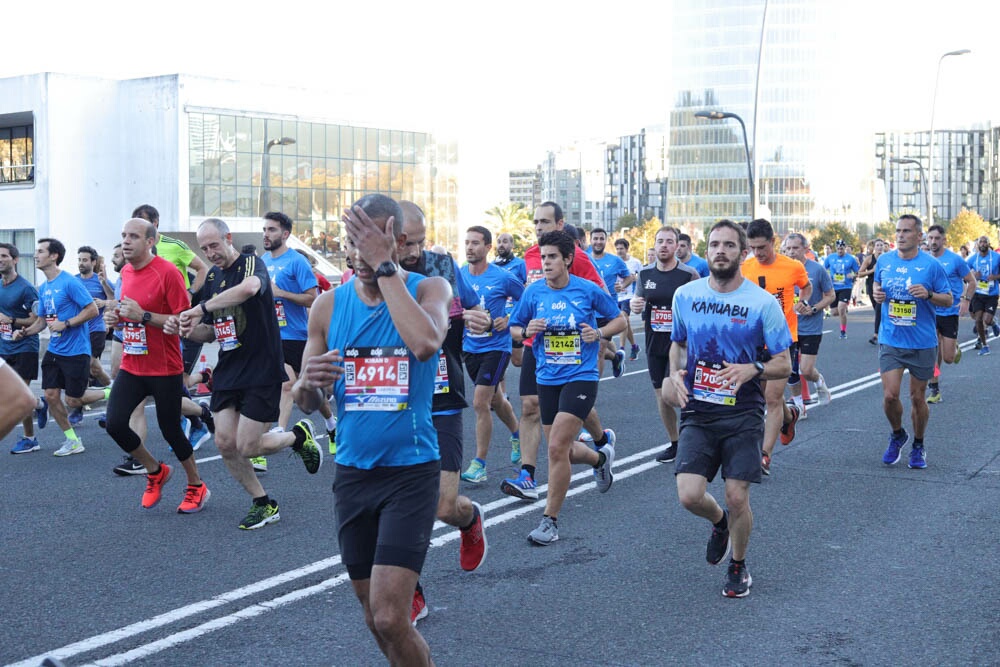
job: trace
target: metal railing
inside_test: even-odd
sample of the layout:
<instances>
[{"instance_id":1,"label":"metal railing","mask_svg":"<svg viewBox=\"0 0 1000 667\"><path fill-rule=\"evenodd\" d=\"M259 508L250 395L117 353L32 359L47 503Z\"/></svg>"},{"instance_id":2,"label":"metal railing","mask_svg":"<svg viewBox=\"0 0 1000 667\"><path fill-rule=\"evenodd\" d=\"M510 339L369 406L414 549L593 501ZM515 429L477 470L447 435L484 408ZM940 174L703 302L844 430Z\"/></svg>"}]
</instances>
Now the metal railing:
<instances>
[{"instance_id":1,"label":"metal railing","mask_svg":"<svg viewBox=\"0 0 1000 667\"><path fill-rule=\"evenodd\" d=\"M0 166L0 184L5 183L19 183L32 182L34 179L34 163L27 164L7 165Z\"/></svg>"}]
</instances>

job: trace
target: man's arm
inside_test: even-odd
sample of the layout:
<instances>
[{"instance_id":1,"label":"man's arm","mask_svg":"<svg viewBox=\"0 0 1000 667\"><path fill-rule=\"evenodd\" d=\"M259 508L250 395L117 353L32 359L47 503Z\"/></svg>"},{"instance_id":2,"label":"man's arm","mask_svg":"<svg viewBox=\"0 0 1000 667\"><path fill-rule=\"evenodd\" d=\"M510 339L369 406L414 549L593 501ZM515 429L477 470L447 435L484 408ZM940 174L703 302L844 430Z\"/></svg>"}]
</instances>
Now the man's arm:
<instances>
[{"instance_id":1,"label":"man's arm","mask_svg":"<svg viewBox=\"0 0 1000 667\"><path fill-rule=\"evenodd\" d=\"M332 384L338 378L337 371L341 359L338 350L329 351L327 346L328 326L332 316L334 301L334 292L330 291L322 294L316 299L310 311L308 322L308 337L303 353L303 364L302 371L292 390L293 399L298 407L307 413L311 413L320 407L325 399L324 389Z\"/></svg>"},{"instance_id":2,"label":"man's arm","mask_svg":"<svg viewBox=\"0 0 1000 667\"><path fill-rule=\"evenodd\" d=\"M294 293L279 289L276 284L272 282L272 291L274 298L285 300L300 306L308 308L312 306L316 298L316 288L312 288L300 293Z\"/></svg>"},{"instance_id":3,"label":"man's arm","mask_svg":"<svg viewBox=\"0 0 1000 667\"><path fill-rule=\"evenodd\" d=\"M208 312L220 310L242 304L255 296L263 288L259 277L251 274L245 277L240 283L229 288L202 302ZM200 306L195 307L200 310Z\"/></svg>"},{"instance_id":4,"label":"man's arm","mask_svg":"<svg viewBox=\"0 0 1000 667\"><path fill-rule=\"evenodd\" d=\"M208 271L208 267L201 258L194 254L188 266L196 272L195 278L191 283L190 290L192 294L196 294L204 284Z\"/></svg>"},{"instance_id":5,"label":"man's arm","mask_svg":"<svg viewBox=\"0 0 1000 667\"><path fill-rule=\"evenodd\" d=\"M398 272L392 276L378 278L378 285L397 330L409 350L421 361L425 361L438 353L447 333L449 305L452 295L451 286L445 279L437 277L425 278L418 287L417 301L411 297L402 275Z\"/></svg>"}]
</instances>

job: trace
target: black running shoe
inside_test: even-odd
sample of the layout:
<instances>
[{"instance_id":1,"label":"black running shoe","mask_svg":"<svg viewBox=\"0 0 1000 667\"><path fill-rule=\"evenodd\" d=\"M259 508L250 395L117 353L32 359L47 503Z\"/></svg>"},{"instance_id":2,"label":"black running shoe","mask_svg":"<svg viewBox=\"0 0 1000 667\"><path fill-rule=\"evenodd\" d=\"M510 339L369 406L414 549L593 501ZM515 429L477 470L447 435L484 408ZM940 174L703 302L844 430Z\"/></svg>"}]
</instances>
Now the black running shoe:
<instances>
[{"instance_id":1,"label":"black running shoe","mask_svg":"<svg viewBox=\"0 0 1000 667\"><path fill-rule=\"evenodd\" d=\"M740 564L730 562L728 570L726 583L722 592L723 596L733 598L740 598L745 597L749 594L752 583L752 579L746 567L746 563Z\"/></svg>"},{"instance_id":2,"label":"black running shoe","mask_svg":"<svg viewBox=\"0 0 1000 667\"><path fill-rule=\"evenodd\" d=\"M731 548L730 534L728 528L728 510L724 510L724 515L727 520L727 528L721 531L713 525L713 531L707 546L706 553L706 558L709 564L714 565L718 564L730 554Z\"/></svg>"},{"instance_id":3,"label":"black running shoe","mask_svg":"<svg viewBox=\"0 0 1000 667\"><path fill-rule=\"evenodd\" d=\"M668 463L675 460L677 452L677 446L671 443L665 450L656 456L655 460L660 463Z\"/></svg>"},{"instance_id":4,"label":"black running shoe","mask_svg":"<svg viewBox=\"0 0 1000 667\"><path fill-rule=\"evenodd\" d=\"M209 403L206 401L199 401L198 404L202 409L202 414L200 418L207 428L209 432L214 435L215 431L215 425L214 418L209 408Z\"/></svg>"},{"instance_id":5,"label":"black running shoe","mask_svg":"<svg viewBox=\"0 0 1000 667\"><path fill-rule=\"evenodd\" d=\"M146 475L146 469L138 460L131 456L126 455L122 463L119 465L113 468L113 472L117 475L121 476Z\"/></svg>"}]
</instances>

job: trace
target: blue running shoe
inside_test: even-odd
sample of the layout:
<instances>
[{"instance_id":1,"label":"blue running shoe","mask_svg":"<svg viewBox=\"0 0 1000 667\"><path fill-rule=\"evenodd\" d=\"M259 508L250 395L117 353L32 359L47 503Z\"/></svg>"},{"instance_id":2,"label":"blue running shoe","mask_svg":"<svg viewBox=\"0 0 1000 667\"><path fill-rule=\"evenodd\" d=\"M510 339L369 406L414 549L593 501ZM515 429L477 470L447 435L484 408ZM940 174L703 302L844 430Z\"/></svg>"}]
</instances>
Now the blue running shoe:
<instances>
[{"instance_id":1,"label":"blue running shoe","mask_svg":"<svg viewBox=\"0 0 1000 667\"><path fill-rule=\"evenodd\" d=\"M620 349L615 353L615 357L612 361L613 377L618 378L624 374L626 355L624 351Z\"/></svg>"},{"instance_id":2,"label":"blue running shoe","mask_svg":"<svg viewBox=\"0 0 1000 667\"><path fill-rule=\"evenodd\" d=\"M539 496L536 484L532 477L526 470L522 469L519 475L516 479L505 479L501 485L501 491L506 494L526 500L536 500Z\"/></svg>"},{"instance_id":3,"label":"blue running shoe","mask_svg":"<svg viewBox=\"0 0 1000 667\"><path fill-rule=\"evenodd\" d=\"M920 446L921 447L912 447L909 458L908 467L912 469L925 469L927 466L924 447Z\"/></svg>"},{"instance_id":4,"label":"blue running shoe","mask_svg":"<svg viewBox=\"0 0 1000 667\"><path fill-rule=\"evenodd\" d=\"M982 345L977 354L980 356L985 356L990 354L990 349L988 345Z\"/></svg>"},{"instance_id":5,"label":"blue running shoe","mask_svg":"<svg viewBox=\"0 0 1000 667\"><path fill-rule=\"evenodd\" d=\"M199 450L201 446L207 442L212 436L207 427L203 422L198 429L193 429L189 438L190 443L194 451Z\"/></svg>"},{"instance_id":6,"label":"blue running shoe","mask_svg":"<svg viewBox=\"0 0 1000 667\"><path fill-rule=\"evenodd\" d=\"M24 454L40 450L40 447L37 439L24 437L18 441L11 450L11 454Z\"/></svg>"},{"instance_id":7,"label":"blue running shoe","mask_svg":"<svg viewBox=\"0 0 1000 667\"><path fill-rule=\"evenodd\" d=\"M997 322L993 322L991 325L991 330L993 334L994 337L1000 337L1000 326Z\"/></svg>"},{"instance_id":8,"label":"blue running shoe","mask_svg":"<svg viewBox=\"0 0 1000 667\"><path fill-rule=\"evenodd\" d=\"M890 434L889 443L887 448L883 456L883 463L887 465L893 465L899 461L901 454L901 450L908 440L908 434L904 429L901 436L897 438Z\"/></svg>"},{"instance_id":9,"label":"blue running shoe","mask_svg":"<svg viewBox=\"0 0 1000 667\"><path fill-rule=\"evenodd\" d=\"M81 423L83 419L83 411L82 407L76 407L71 410L68 414L68 421L71 426L75 426Z\"/></svg>"},{"instance_id":10,"label":"blue running shoe","mask_svg":"<svg viewBox=\"0 0 1000 667\"><path fill-rule=\"evenodd\" d=\"M48 405L46 399L43 397L39 397L39 406L35 408L35 415L36 423L39 429L44 429L47 424L48 418Z\"/></svg>"}]
</instances>

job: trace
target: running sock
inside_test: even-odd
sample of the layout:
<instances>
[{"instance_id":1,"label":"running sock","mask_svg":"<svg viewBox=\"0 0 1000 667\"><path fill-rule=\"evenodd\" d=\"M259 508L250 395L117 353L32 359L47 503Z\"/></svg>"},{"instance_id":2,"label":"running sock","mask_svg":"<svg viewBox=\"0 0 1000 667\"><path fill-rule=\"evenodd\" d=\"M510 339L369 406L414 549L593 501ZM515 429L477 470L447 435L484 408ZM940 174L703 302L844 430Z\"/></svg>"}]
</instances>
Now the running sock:
<instances>
[{"instance_id":1,"label":"running sock","mask_svg":"<svg viewBox=\"0 0 1000 667\"><path fill-rule=\"evenodd\" d=\"M328 432L332 432L336 430L336 426L337 422L336 417L332 416L328 419L325 419L325 424Z\"/></svg>"},{"instance_id":2,"label":"running sock","mask_svg":"<svg viewBox=\"0 0 1000 667\"><path fill-rule=\"evenodd\" d=\"M904 429L901 428L892 432L893 437L897 438L901 438L905 433Z\"/></svg>"},{"instance_id":3,"label":"running sock","mask_svg":"<svg viewBox=\"0 0 1000 667\"><path fill-rule=\"evenodd\" d=\"M714 524L713 523L714 527L720 530L728 530L728 515L724 510L722 519L718 522Z\"/></svg>"},{"instance_id":4,"label":"running sock","mask_svg":"<svg viewBox=\"0 0 1000 667\"><path fill-rule=\"evenodd\" d=\"M203 482L200 482L196 484L190 484L189 482L188 486L198 488L202 487L204 485Z\"/></svg>"},{"instance_id":5,"label":"running sock","mask_svg":"<svg viewBox=\"0 0 1000 667\"><path fill-rule=\"evenodd\" d=\"M928 383L929 387L934 388L938 388L939 386L939 382L935 381L933 381Z\"/></svg>"},{"instance_id":6,"label":"running sock","mask_svg":"<svg viewBox=\"0 0 1000 667\"><path fill-rule=\"evenodd\" d=\"M923 446L923 439L921 438L914 438L913 440L912 447L915 448L922 448Z\"/></svg>"},{"instance_id":7,"label":"running sock","mask_svg":"<svg viewBox=\"0 0 1000 667\"><path fill-rule=\"evenodd\" d=\"M517 429L511 433L511 437L512 437L519 440L519 429Z\"/></svg>"},{"instance_id":8,"label":"running sock","mask_svg":"<svg viewBox=\"0 0 1000 667\"><path fill-rule=\"evenodd\" d=\"M253 503L258 506L264 506L268 505L270 501L269 497L266 493L265 495L259 498L254 498Z\"/></svg>"},{"instance_id":9,"label":"running sock","mask_svg":"<svg viewBox=\"0 0 1000 667\"><path fill-rule=\"evenodd\" d=\"M522 470L527 472L533 479L535 474L535 466L526 464L522 464Z\"/></svg>"},{"instance_id":10,"label":"running sock","mask_svg":"<svg viewBox=\"0 0 1000 667\"><path fill-rule=\"evenodd\" d=\"M485 468L486 464L485 460L482 459L478 457L477 457L473 460L479 463L481 467Z\"/></svg>"},{"instance_id":11,"label":"running sock","mask_svg":"<svg viewBox=\"0 0 1000 667\"><path fill-rule=\"evenodd\" d=\"M64 431L64 436L65 434L66 439L71 440L78 441L79 439L72 427Z\"/></svg>"},{"instance_id":12,"label":"running sock","mask_svg":"<svg viewBox=\"0 0 1000 667\"><path fill-rule=\"evenodd\" d=\"M841 331L841 333L846 333L846 325L841 325L840 329Z\"/></svg>"},{"instance_id":13,"label":"running sock","mask_svg":"<svg viewBox=\"0 0 1000 667\"><path fill-rule=\"evenodd\" d=\"M294 451L300 451L304 445L307 435L304 429L297 426L292 429L295 440L291 446Z\"/></svg>"},{"instance_id":14,"label":"running sock","mask_svg":"<svg viewBox=\"0 0 1000 667\"><path fill-rule=\"evenodd\" d=\"M206 421L211 418L211 414L210 409L206 406L201 406L202 412L200 418L201 419Z\"/></svg>"},{"instance_id":15,"label":"running sock","mask_svg":"<svg viewBox=\"0 0 1000 667\"><path fill-rule=\"evenodd\" d=\"M940 376L940 369L939 367L936 363L934 367L933 377L936 378Z\"/></svg>"},{"instance_id":16,"label":"running sock","mask_svg":"<svg viewBox=\"0 0 1000 667\"><path fill-rule=\"evenodd\" d=\"M557 517L555 517L547 515L543 515L543 517L546 517L551 519L554 524L557 524Z\"/></svg>"},{"instance_id":17,"label":"running sock","mask_svg":"<svg viewBox=\"0 0 1000 667\"><path fill-rule=\"evenodd\" d=\"M601 467L606 461L606 457L605 453L599 451L598 454L599 458L597 463L593 467L596 469Z\"/></svg>"},{"instance_id":18,"label":"running sock","mask_svg":"<svg viewBox=\"0 0 1000 667\"><path fill-rule=\"evenodd\" d=\"M595 441L595 448L599 449L608 443L608 437L606 432L602 432L600 440Z\"/></svg>"},{"instance_id":19,"label":"running sock","mask_svg":"<svg viewBox=\"0 0 1000 667\"><path fill-rule=\"evenodd\" d=\"M473 516L471 520L468 525L460 527L460 530L465 531L469 530L476 522L479 515L478 510L474 504L473 506Z\"/></svg>"},{"instance_id":20,"label":"running sock","mask_svg":"<svg viewBox=\"0 0 1000 667\"><path fill-rule=\"evenodd\" d=\"M104 400L106 400L109 398L111 391L111 386L107 386L109 387L104 387L102 390L104 394Z\"/></svg>"},{"instance_id":21,"label":"running sock","mask_svg":"<svg viewBox=\"0 0 1000 667\"><path fill-rule=\"evenodd\" d=\"M742 559L738 560L732 557L730 563L736 565L740 566L744 566L745 564L745 559Z\"/></svg>"},{"instance_id":22,"label":"running sock","mask_svg":"<svg viewBox=\"0 0 1000 667\"><path fill-rule=\"evenodd\" d=\"M200 417L196 416L190 416L189 419L191 426L192 431L198 431L202 426L202 422Z\"/></svg>"}]
</instances>

